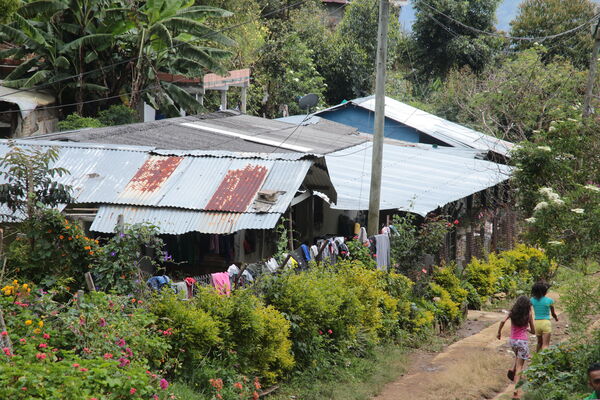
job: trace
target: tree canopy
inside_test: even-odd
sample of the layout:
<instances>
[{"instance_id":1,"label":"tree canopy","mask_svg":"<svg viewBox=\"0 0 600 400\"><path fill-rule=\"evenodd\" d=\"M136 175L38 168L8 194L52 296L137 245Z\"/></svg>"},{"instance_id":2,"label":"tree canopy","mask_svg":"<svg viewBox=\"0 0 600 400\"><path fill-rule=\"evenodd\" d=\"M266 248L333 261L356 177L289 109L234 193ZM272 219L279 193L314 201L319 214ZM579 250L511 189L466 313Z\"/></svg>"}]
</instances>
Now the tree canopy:
<instances>
[{"instance_id":1,"label":"tree canopy","mask_svg":"<svg viewBox=\"0 0 600 400\"><path fill-rule=\"evenodd\" d=\"M427 78L443 77L452 69L467 66L473 71L478 72L482 71L502 44L502 40L485 34L478 33L459 24L455 20L481 31L490 32L494 31L495 13L500 0L466 0L462 1L450 0L414 0L413 4L416 14L416 19L413 26L414 49L420 74Z\"/></svg>"},{"instance_id":2,"label":"tree canopy","mask_svg":"<svg viewBox=\"0 0 600 400\"><path fill-rule=\"evenodd\" d=\"M526 0L521 4L519 14L511 23L511 35L517 37L540 37L553 35L573 29L590 21L598 11L598 7L590 0ZM593 39L590 33L590 26L588 25L583 28L568 35L546 40L542 42L548 49L545 60L550 60L557 56L570 60L577 68L587 68L589 61ZM515 41L514 45L519 50L530 48L536 44L531 41Z\"/></svg>"}]
</instances>

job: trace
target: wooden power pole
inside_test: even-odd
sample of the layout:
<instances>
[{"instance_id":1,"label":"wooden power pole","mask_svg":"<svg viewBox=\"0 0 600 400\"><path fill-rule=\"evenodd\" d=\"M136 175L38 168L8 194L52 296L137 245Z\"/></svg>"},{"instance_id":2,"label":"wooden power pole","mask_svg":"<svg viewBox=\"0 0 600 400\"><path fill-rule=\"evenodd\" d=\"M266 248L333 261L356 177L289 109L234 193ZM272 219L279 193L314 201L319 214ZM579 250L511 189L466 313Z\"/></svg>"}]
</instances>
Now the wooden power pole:
<instances>
[{"instance_id":1,"label":"wooden power pole","mask_svg":"<svg viewBox=\"0 0 600 400\"><path fill-rule=\"evenodd\" d=\"M584 119L589 117L592 113L591 100L592 99L594 83L596 79L597 71L598 60L600 49L600 20L599 20L594 30L593 34L594 40L594 44L590 61L589 71L588 76L584 101L584 106L583 115Z\"/></svg>"},{"instance_id":2,"label":"wooden power pole","mask_svg":"<svg viewBox=\"0 0 600 400\"><path fill-rule=\"evenodd\" d=\"M368 219L368 235L374 235L378 233L381 190L382 163L385 114L385 77L387 57L387 43L389 16L389 0L380 0L378 34L378 41L376 63L376 83L375 106L374 132L372 158L371 178L370 189Z\"/></svg>"}]
</instances>

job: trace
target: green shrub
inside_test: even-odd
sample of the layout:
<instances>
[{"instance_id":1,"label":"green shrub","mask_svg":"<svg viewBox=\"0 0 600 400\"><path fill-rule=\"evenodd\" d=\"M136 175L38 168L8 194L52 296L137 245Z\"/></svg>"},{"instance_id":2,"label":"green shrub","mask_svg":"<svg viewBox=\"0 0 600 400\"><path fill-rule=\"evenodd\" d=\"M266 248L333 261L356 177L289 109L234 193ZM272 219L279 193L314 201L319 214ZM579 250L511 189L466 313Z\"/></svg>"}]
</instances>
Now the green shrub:
<instances>
[{"instance_id":1,"label":"green shrub","mask_svg":"<svg viewBox=\"0 0 600 400\"><path fill-rule=\"evenodd\" d=\"M442 287L447 290L452 300L462 306L467 301L468 291L461 286L461 281L456 274L456 267L452 264L447 266L439 267L435 267L433 273L433 281Z\"/></svg>"},{"instance_id":2,"label":"green shrub","mask_svg":"<svg viewBox=\"0 0 600 400\"><path fill-rule=\"evenodd\" d=\"M68 115L66 119L58 122L59 131L68 131L81 129L86 128L96 128L105 126L97 119L88 117L83 117L75 113L73 113Z\"/></svg>"},{"instance_id":3,"label":"green shrub","mask_svg":"<svg viewBox=\"0 0 600 400\"><path fill-rule=\"evenodd\" d=\"M454 301L448 291L440 285L434 282L430 282L430 289L432 294L435 307L435 316L438 321L445 325L455 324L461 320L461 310L460 308L461 304Z\"/></svg>"},{"instance_id":4,"label":"green shrub","mask_svg":"<svg viewBox=\"0 0 600 400\"><path fill-rule=\"evenodd\" d=\"M484 260L473 258L471 262L467 266L465 270L466 279L476 290L479 295L484 299L496 293L497 291L497 283L499 278L502 274L502 270L494 263L489 263Z\"/></svg>"},{"instance_id":5,"label":"green shrub","mask_svg":"<svg viewBox=\"0 0 600 400\"><path fill-rule=\"evenodd\" d=\"M120 104L118 105L113 105L106 109L99 112L97 118L100 123L106 126L111 126L129 124L139 122L137 114L135 111L124 105Z\"/></svg>"},{"instance_id":6,"label":"green shrub","mask_svg":"<svg viewBox=\"0 0 600 400\"><path fill-rule=\"evenodd\" d=\"M271 306L267 306L257 297L247 290L237 290L229 297L220 296L211 288L199 288L200 292L193 304L211 315L220 322L224 351L235 352L235 358L240 367L240 372L246 375L263 377L266 383L271 383L293 368L294 360L291 351L292 344L289 339L290 331L290 324L281 313Z\"/></svg>"},{"instance_id":7,"label":"green shrub","mask_svg":"<svg viewBox=\"0 0 600 400\"><path fill-rule=\"evenodd\" d=\"M164 291L161 295L151 300L150 309L158 318L158 325L161 330L172 332L168 336L171 346L176 352L171 356L177 359L180 366L186 369L190 369L197 363L206 357L213 355L224 344L221 335L222 323L209 313L202 309L183 301L171 292Z\"/></svg>"},{"instance_id":8,"label":"green shrub","mask_svg":"<svg viewBox=\"0 0 600 400\"><path fill-rule=\"evenodd\" d=\"M48 287L52 286L61 279L68 278L76 282L72 286L81 286L84 280L83 275L99 263L101 255L101 249L96 240L86 237L82 229L78 224L68 220L60 213L54 210L44 210L36 217L25 222L25 234L19 237L9 245L7 253L7 265L10 271L24 278Z\"/></svg>"},{"instance_id":9,"label":"green shrub","mask_svg":"<svg viewBox=\"0 0 600 400\"><path fill-rule=\"evenodd\" d=\"M542 250L533 247L529 247L524 244L519 244L514 249L502 252L500 256L513 266L517 273L521 274L525 272L530 276L533 281L543 280L548 281L555 275L557 268L557 263L549 258Z\"/></svg>"},{"instance_id":10,"label":"green shrub","mask_svg":"<svg viewBox=\"0 0 600 400\"><path fill-rule=\"evenodd\" d=\"M479 294L473 285L467 281L463 281L461 284L463 288L467 291L467 305L469 309L480 310L483 304L482 300Z\"/></svg>"}]
</instances>

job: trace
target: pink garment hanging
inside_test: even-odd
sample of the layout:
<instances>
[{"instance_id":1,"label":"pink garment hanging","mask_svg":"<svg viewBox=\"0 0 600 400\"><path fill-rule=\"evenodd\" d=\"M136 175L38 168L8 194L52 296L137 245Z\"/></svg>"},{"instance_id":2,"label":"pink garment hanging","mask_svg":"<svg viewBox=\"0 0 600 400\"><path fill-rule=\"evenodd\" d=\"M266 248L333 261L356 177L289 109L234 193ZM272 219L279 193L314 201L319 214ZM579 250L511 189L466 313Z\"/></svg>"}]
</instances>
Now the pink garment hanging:
<instances>
[{"instance_id":1,"label":"pink garment hanging","mask_svg":"<svg viewBox=\"0 0 600 400\"><path fill-rule=\"evenodd\" d=\"M211 274L213 286L216 288L218 294L230 296L231 290L229 275L227 272L222 272L220 273L215 273Z\"/></svg>"}]
</instances>

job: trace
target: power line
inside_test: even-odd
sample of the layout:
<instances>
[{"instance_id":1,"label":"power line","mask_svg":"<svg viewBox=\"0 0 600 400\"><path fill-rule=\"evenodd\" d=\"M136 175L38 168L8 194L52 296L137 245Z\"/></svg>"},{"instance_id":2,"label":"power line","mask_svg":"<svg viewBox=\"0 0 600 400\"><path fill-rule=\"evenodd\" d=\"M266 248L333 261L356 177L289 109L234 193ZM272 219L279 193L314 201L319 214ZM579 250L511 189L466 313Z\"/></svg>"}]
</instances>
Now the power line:
<instances>
[{"instance_id":1,"label":"power line","mask_svg":"<svg viewBox=\"0 0 600 400\"><path fill-rule=\"evenodd\" d=\"M489 32L468 25L440 11L431 5L424 1L420 0L420 2L435 12L454 22L462 27L477 33L484 34L490 36L498 37L510 40L521 41L535 41L539 42L560 37L577 31L587 26L600 17L600 12L596 14L590 19L584 23L571 29L556 34L537 37L518 37L500 34L495 32Z\"/></svg>"},{"instance_id":2,"label":"power line","mask_svg":"<svg viewBox=\"0 0 600 400\"><path fill-rule=\"evenodd\" d=\"M0 95L0 98L18 93L32 91L53 85L57 83L89 75L90 74L102 71L137 60L142 56L137 56L89 71L82 74L76 74L62 78L52 82L28 88L21 88L3 95ZM261 19L297 6L305 3L309 0L301 0L295 3L270 12L268 13L225 28L221 30L213 32L189 41L183 41L175 45L164 48L170 50L190 43L200 39L209 39L213 36L251 23Z\"/></svg>"}]
</instances>

